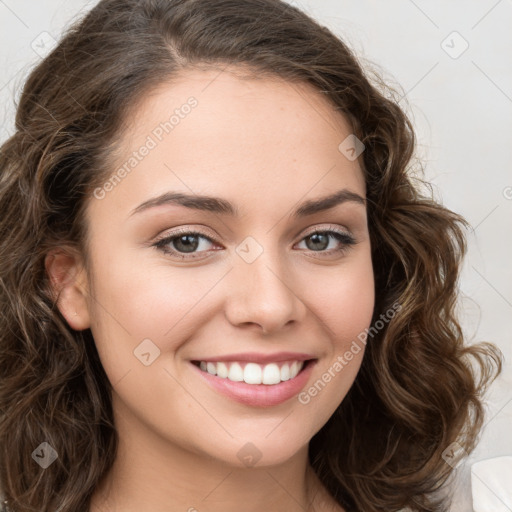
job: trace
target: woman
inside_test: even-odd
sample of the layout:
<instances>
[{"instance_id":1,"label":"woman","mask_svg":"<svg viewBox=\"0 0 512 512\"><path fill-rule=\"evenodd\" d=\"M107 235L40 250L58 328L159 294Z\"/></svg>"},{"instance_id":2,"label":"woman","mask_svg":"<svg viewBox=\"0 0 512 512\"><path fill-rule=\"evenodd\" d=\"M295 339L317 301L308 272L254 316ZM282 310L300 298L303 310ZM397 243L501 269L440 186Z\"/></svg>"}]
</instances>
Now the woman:
<instances>
[{"instance_id":1,"label":"woman","mask_svg":"<svg viewBox=\"0 0 512 512\"><path fill-rule=\"evenodd\" d=\"M3 145L1 156L1 363L0 484L8 510L110 511L229 510L346 511L447 510L448 502L439 490L456 465L445 455L472 451L483 420L482 393L501 368L500 351L487 344L466 346L454 311L458 271L465 248L464 219L418 191L409 174L415 143L412 126L397 104L371 84L342 40L292 6L276 0L102 0L30 75L18 105L15 134Z\"/></svg>"}]
</instances>

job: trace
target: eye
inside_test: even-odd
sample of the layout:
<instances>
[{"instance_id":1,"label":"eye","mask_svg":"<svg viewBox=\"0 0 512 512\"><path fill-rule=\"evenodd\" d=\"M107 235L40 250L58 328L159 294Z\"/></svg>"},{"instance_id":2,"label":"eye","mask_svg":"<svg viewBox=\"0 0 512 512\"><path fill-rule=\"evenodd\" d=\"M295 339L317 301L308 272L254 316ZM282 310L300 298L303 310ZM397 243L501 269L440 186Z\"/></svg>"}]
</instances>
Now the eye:
<instances>
[{"instance_id":1,"label":"eye","mask_svg":"<svg viewBox=\"0 0 512 512\"><path fill-rule=\"evenodd\" d=\"M197 256L188 257L187 254L196 254L195 252L198 248L202 248L209 243L214 243L211 239L202 233L196 231L192 231L184 229L159 240L153 245L166 254L176 256L182 259L192 259ZM206 243L201 243L198 239L206 240ZM168 246L173 246L173 248Z\"/></svg>"},{"instance_id":2,"label":"eye","mask_svg":"<svg viewBox=\"0 0 512 512\"><path fill-rule=\"evenodd\" d=\"M302 239L306 244L307 248L314 252L319 252L327 254L338 253L347 251L349 247L355 244L356 242L353 236L347 232L332 229L324 230L317 229ZM335 247L325 251L329 246L333 239ZM336 241L338 246L336 248Z\"/></svg>"},{"instance_id":3,"label":"eye","mask_svg":"<svg viewBox=\"0 0 512 512\"><path fill-rule=\"evenodd\" d=\"M196 231L183 229L156 241L153 245L164 253L182 259L194 259L198 257L197 254L203 252L208 252L208 245L216 242L203 233ZM323 254L341 253L348 250L350 246L354 245L356 242L352 235L341 230L327 229L318 229L303 237L300 243L305 242L308 250L315 253L319 252ZM333 240L335 247L327 249Z\"/></svg>"}]
</instances>

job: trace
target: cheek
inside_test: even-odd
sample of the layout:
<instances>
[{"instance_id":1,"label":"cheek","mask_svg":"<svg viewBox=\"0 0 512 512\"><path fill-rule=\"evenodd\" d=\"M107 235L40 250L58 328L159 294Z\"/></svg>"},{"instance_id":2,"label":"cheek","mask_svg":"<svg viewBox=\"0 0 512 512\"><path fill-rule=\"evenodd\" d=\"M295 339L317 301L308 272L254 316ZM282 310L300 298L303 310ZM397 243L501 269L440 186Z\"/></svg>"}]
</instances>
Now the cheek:
<instances>
[{"instance_id":1,"label":"cheek","mask_svg":"<svg viewBox=\"0 0 512 512\"><path fill-rule=\"evenodd\" d=\"M317 304L321 306L315 311L323 326L330 343L326 343L325 357L318 363L309 385L297 397L309 422L312 430L317 431L325 424L346 396L357 376L364 356L365 346L361 336L370 326L374 308L374 281L371 261L369 257L340 270L336 279L331 275L329 279L317 281Z\"/></svg>"},{"instance_id":2,"label":"cheek","mask_svg":"<svg viewBox=\"0 0 512 512\"><path fill-rule=\"evenodd\" d=\"M324 277L315 278L315 290L316 312L319 318L323 319L323 324L329 327L327 334L332 340L333 348L338 352L345 349L354 339L370 325L374 309L375 295L373 270L370 256L365 256L354 261L347 262L347 266L342 266L335 275L326 273Z\"/></svg>"},{"instance_id":3,"label":"cheek","mask_svg":"<svg viewBox=\"0 0 512 512\"><path fill-rule=\"evenodd\" d=\"M213 308L218 307L217 302L211 300L213 294L209 295L227 272L223 267L172 268L164 263L142 262L116 256L117 265L100 268L95 274L95 298L92 302L91 329L102 364L113 386L125 379L151 383L152 389L159 389L158 379L153 383L158 367L168 385L173 383L171 378L162 372L162 368L179 355L180 348L196 335L199 327L211 317ZM138 356L152 362L148 367ZM180 403L186 403L187 396L180 398ZM134 397L143 391L137 387Z\"/></svg>"},{"instance_id":4,"label":"cheek","mask_svg":"<svg viewBox=\"0 0 512 512\"><path fill-rule=\"evenodd\" d=\"M147 338L154 339L157 344L165 343L166 350L174 330L182 339L202 315L207 317L212 295L208 295L224 277L226 270L223 265L211 265L192 267L171 267L161 261L155 262L141 261L128 251L124 256L120 254L111 260L117 263L102 266L97 262L95 301L93 301L95 327L97 331L113 330L106 337L130 338L132 344ZM368 251L350 258L334 272L333 267L316 268L313 281L310 269L297 273L293 287L301 293L297 294L327 327L326 331L327 337L335 334L336 344L345 344L348 338L356 336L368 326L371 320L374 304L374 283L371 259Z\"/></svg>"},{"instance_id":5,"label":"cheek","mask_svg":"<svg viewBox=\"0 0 512 512\"><path fill-rule=\"evenodd\" d=\"M197 315L198 310L194 309L222 277L225 272L223 268L180 267L167 265L162 261L150 261L135 257L129 250L115 258L117 264L107 267L97 263L96 282L96 300L92 304L96 318L103 319L101 323L97 322L97 328L103 330L107 327L121 333L124 338L128 337L134 342L147 338L154 339L159 344L172 338L171 332L183 329L189 316Z\"/></svg>"},{"instance_id":6,"label":"cheek","mask_svg":"<svg viewBox=\"0 0 512 512\"><path fill-rule=\"evenodd\" d=\"M117 251L113 245L107 252L108 259L98 258L95 262L95 296L92 302L93 313L91 329L96 340L107 347L98 348L118 359L120 350L126 351L128 357L133 356L133 350L145 339L150 339L164 351L177 350L181 342L194 334L194 329L209 318L219 304L214 299L216 286L221 282L228 269L222 265L208 265L192 267L168 265L160 259L142 261L135 250ZM296 289L300 298L314 314L317 320L310 318L305 320L308 325L317 322L316 332L323 328L329 352L344 352L347 345L369 326L374 308L374 283L370 252L364 246L337 268L327 266L297 270L292 287ZM107 344L100 340L110 340ZM173 339L176 346L171 346Z\"/></svg>"}]
</instances>

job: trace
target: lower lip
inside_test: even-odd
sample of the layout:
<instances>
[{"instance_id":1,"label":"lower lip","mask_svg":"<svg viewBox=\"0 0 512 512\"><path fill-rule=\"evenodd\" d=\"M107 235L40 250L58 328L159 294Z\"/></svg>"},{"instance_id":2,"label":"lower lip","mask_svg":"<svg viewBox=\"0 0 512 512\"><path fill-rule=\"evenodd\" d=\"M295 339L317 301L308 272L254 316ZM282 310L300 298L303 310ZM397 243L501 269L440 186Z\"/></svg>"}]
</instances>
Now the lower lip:
<instances>
[{"instance_id":1,"label":"lower lip","mask_svg":"<svg viewBox=\"0 0 512 512\"><path fill-rule=\"evenodd\" d=\"M251 406L260 407L267 407L281 404L298 394L305 386L310 376L316 360L310 360L305 368L294 378L274 385L256 384L248 384L244 382L238 382L232 381L226 378L221 378L203 371L193 363L190 364L200 375L204 379L217 391L230 398L240 403Z\"/></svg>"}]
</instances>

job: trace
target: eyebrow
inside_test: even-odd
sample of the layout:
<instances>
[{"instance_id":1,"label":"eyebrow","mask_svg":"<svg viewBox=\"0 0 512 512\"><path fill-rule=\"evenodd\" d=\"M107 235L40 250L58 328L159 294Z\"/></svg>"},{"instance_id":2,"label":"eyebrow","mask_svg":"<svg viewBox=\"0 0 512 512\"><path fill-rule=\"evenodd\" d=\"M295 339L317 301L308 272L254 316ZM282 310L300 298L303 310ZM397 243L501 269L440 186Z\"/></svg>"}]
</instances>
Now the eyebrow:
<instances>
[{"instance_id":1,"label":"eyebrow","mask_svg":"<svg viewBox=\"0 0 512 512\"><path fill-rule=\"evenodd\" d=\"M237 217L241 217L238 208L225 199L215 197L199 195L190 195L182 193L172 192L168 192L145 201L131 211L130 216L137 214L152 208L167 204L174 204L183 206L192 209L205 211ZM366 201L362 196L346 189L342 189L332 194L319 199L309 200L302 203L292 214L294 218L299 218L309 216L332 208L340 204L348 202L354 202L365 205Z\"/></svg>"}]
</instances>

